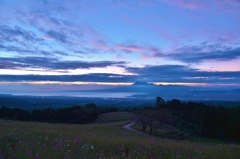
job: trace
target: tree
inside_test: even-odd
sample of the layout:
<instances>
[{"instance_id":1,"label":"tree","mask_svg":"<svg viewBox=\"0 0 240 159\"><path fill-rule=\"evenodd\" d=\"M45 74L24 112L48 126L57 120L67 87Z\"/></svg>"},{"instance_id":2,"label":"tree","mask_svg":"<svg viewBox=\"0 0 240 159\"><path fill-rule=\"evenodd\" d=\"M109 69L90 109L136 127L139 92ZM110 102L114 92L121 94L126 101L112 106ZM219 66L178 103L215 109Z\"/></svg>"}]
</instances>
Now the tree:
<instances>
[{"instance_id":1,"label":"tree","mask_svg":"<svg viewBox=\"0 0 240 159\"><path fill-rule=\"evenodd\" d=\"M149 121L148 123L149 117L145 115L143 115L142 114L138 116L138 120L137 120L140 125L141 125L142 129L142 131L145 131L148 126Z\"/></svg>"},{"instance_id":2,"label":"tree","mask_svg":"<svg viewBox=\"0 0 240 159\"><path fill-rule=\"evenodd\" d=\"M155 107L159 109L164 107L165 102L162 98L158 96L159 97L156 97Z\"/></svg>"},{"instance_id":3,"label":"tree","mask_svg":"<svg viewBox=\"0 0 240 159\"><path fill-rule=\"evenodd\" d=\"M149 133L151 136L153 132L158 130L163 124L161 121L162 120L157 119L159 118L159 115L154 113L153 113L151 117L150 116L148 121L149 129Z\"/></svg>"},{"instance_id":4,"label":"tree","mask_svg":"<svg viewBox=\"0 0 240 159\"><path fill-rule=\"evenodd\" d=\"M13 115L11 109L7 107L3 106L2 107L0 110L0 118L12 118Z\"/></svg>"},{"instance_id":5,"label":"tree","mask_svg":"<svg viewBox=\"0 0 240 159\"><path fill-rule=\"evenodd\" d=\"M141 126L143 131L145 131L148 126L149 130L149 134L153 134L155 132L165 124L169 122L167 121L170 121L169 117L170 117L169 111L159 110L145 110L140 113L138 117L138 122Z\"/></svg>"},{"instance_id":6,"label":"tree","mask_svg":"<svg viewBox=\"0 0 240 159\"><path fill-rule=\"evenodd\" d=\"M167 110L163 110L165 109L161 110L160 110L156 112L154 111L155 112L151 112L150 117L149 124L148 122L149 128L149 134L151 134L155 132L159 129L164 125L166 124L170 124L172 121L171 116L171 112Z\"/></svg>"},{"instance_id":7,"label":"tree","mask_svg":"<svg viewBox=\"0 0 240 159\"><path fill-rule=\"evenodd\" d=\"M205 123L206 113L206 109L208 108L204 107L195 107L193 114L194 112L194 123L195 123L197 127L196 126L196 130L200 136L202 136L203 124Z\"/></svg>"}]
</instances>

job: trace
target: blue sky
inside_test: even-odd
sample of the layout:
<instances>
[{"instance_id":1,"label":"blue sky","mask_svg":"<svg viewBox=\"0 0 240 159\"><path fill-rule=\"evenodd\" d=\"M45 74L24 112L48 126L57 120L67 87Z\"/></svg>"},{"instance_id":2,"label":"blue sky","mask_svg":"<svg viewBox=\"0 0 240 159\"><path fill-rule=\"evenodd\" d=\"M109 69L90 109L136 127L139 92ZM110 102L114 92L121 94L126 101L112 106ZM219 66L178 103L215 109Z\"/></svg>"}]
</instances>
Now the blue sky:
<instances>
[{"instance_id":1,"label":"blue sky","mask_svg":"<svg viewBox=\"0 0 240 159\"><path fill-rule=\"evenodd\" d=\"M53 91L58 91L60 86L66 90L78 89L80 90L111 87L118 85L129 85L137 81L143 81L158 84L176 84L216 88L221 87L231 88L240 86L240 0L234 0L130 0L103 0L99 1L79 0L41 0L37 1L27 0L0 0L0 82L2 93L15 92L14 87L18 90L32 90L36 91L46 87Z\"/></svg>"}]
</instances>

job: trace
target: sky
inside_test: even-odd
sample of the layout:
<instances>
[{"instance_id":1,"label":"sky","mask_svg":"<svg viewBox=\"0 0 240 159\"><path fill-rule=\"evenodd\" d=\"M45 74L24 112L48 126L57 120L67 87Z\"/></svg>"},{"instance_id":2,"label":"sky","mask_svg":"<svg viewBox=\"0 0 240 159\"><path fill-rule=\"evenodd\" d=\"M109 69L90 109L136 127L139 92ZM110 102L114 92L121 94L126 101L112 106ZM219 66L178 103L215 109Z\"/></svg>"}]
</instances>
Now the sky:
<instances>
[{"instance_id":1,"label":"sky","mask_svg":"<svg viewBox=\"0 0 240 159\"><path fill-rule=\"evenodd\" d=\"M183 85L214 88L240 88L240 0L120 0L40 0L0 0L0 94L27 91L31 92L98 89L132 84L137 81L168 85Z\"/></svg>"}]
</instances>

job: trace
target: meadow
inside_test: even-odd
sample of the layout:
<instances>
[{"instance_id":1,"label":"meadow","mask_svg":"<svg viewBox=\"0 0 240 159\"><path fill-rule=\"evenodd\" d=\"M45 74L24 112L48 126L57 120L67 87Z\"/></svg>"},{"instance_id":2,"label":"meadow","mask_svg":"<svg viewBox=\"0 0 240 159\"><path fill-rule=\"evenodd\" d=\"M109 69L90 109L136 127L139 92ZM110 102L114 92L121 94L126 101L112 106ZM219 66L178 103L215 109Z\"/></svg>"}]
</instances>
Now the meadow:
<instances>
[{"instance_id":1,"label":"meadow","mask_svg":"<svg viewBox=\"0 0 240 159\"><path fill-rule=\"evenodd\" d=\"M217 143L209 143L195 142L184 140L179 140L167 139L151 136L142 135L125 129L121 126L131 121L134 117L130 114L125 112L119 112L117 113L109 113L101 115L96 121L90 124L81 125L73 124L55 124L49 123L27 122L4 120L0 120L0 159L10 158L27 159L35 158L39 159L105 159L117 158L124 159L139 159L143 158L150 159L157 159L161 158L166 159L176 159L180 158L193 159L211 158L222 159L238 159L240 155L240 145L236 144Z\"/></svg>"}]
</instances>

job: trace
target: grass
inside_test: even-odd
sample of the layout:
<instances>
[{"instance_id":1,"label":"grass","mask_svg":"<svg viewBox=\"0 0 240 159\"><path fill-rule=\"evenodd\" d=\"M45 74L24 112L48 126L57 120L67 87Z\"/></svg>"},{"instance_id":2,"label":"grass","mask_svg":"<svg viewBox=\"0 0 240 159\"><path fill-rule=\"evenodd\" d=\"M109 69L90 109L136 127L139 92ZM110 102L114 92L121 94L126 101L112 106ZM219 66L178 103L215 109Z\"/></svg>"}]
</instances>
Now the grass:
<instances>
[{"instance_id":1,"label":"grass","mask_svg":"<svg viewBox=\"0 0 240 159\"><path fill-rule=\"evenodd\" d=\"M114 121L123 121L121 122L112 122L111 115L117 118L117 114L105 114L93 124L80 125L68 124L52 124L48 123L26 122L0 120L0 159L5 158L10 158L27 159L34 158L43 159L47 158L51 159L55 158L60 159L105 159L118 158L122 159L129 158L139 159L144 158L151 159L155 158L157 159L162 158L166 159L171 158L175 159L180 158L191 158L198 159L196 158L238 159L240 155L240 145L234 144L199 143L187 141L179 141L168 139L164 139L151 136L146 136L123 129L121 125L130 120L126 118L117 120ZM118 117L124 114L120 113ZM110 121L109 125L106 121Z\"/></svg>"},{"instance_id":2,"label":"grass","mask_svg":"<svg viewBox=\"0 0 240 159\"><path fill-rule=\"evenodd\" d=\"M135 116L131 113L127 112L110 112L112 113L107 113L99 115L99 116L96 121L91 124L112 124L123 125L127 123L128 123L133 120Z\"/></svg>"}]
</instances>

